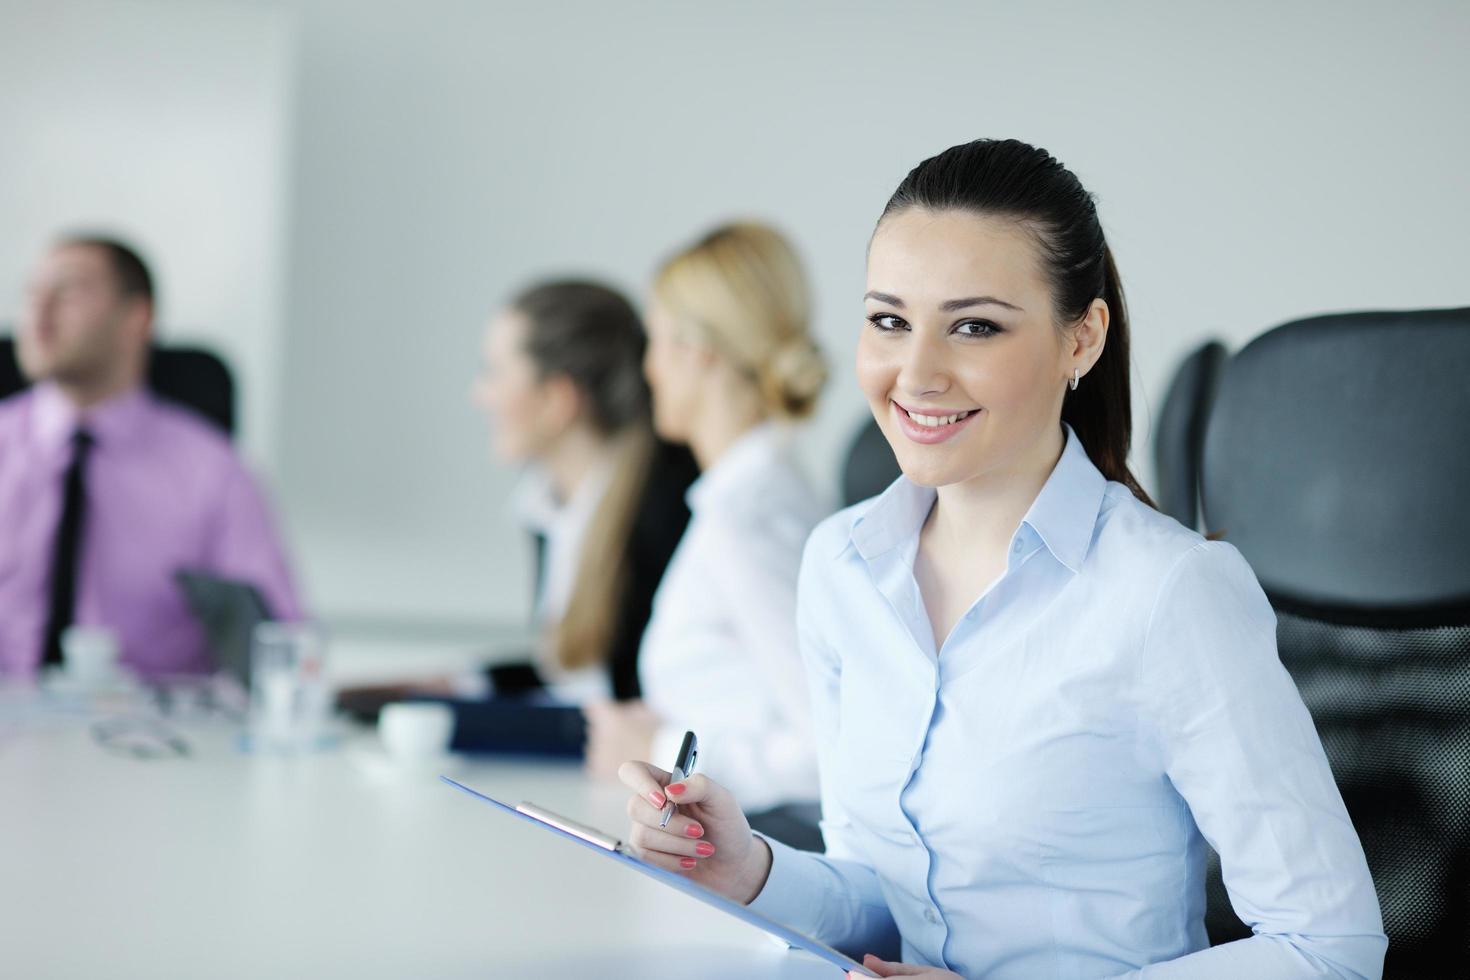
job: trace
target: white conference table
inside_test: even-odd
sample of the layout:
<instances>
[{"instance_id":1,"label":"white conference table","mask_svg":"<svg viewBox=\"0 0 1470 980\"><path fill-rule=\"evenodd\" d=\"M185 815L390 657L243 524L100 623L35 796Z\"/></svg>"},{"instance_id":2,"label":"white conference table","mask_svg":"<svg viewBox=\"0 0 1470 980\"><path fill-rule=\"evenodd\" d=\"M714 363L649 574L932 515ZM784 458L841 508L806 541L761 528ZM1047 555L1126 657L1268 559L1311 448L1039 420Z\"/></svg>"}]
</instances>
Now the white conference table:
<instances>
[{"instance_id":1,"label":"white conference table","mask_svg":"<svg viewBox=\"0 0 1470 980\"><path fill-rule=\"evenodd\" d=\"M15 978L443 978L583 977L838 978L841 972L802 952L783 949L755 928L489 807L438 781L435 771L404 773L384 760L370 731L350 731L339 749L299 758L253 757L237 749L238 727L219 718L169 722L190 744L186 757L140 759L107 750L90 733L93 721L120 712L57 712L35 694L8 693L0 702L0 977ZM575 765L500 761L463 761L450 773L472 787L513 802L528 799L622 836L625 794L616 786L589 783Z\"/></svg>"}]
</instances>

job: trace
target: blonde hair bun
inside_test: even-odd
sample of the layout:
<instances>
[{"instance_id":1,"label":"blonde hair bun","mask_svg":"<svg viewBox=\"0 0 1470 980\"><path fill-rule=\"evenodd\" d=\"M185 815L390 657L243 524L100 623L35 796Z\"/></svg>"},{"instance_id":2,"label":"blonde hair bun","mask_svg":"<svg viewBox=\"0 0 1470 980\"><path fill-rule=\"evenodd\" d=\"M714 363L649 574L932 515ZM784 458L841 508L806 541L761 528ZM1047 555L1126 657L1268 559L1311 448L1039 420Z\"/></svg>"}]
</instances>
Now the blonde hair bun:
<instances>
[{"instance_id":1,"label":"blonde hair bun","mask_svg":"<svg viewBox=\"0 0 1470 980\"><path fill-rule=\"evenodd\" d=\"M789 242L776 229L758 222L744 221L719 226L667 260L656 275L653 290L661 304L692 334L727 359L755 382L768 412L782 418L799 418L811 413L828 376L824 358L809 334L809 291L801 263Z\"/></svg>"},{"instance_id":2,"label":"blonde hair bun","mask_svg":"<svg viewBox=\"0 0 1470 980\"><path fill-rule=\"evenodd\" d=\"M802 418L810 415L828 378L828 368L824 357L812 341L804 337L790 341L775 352L760 374L761 385L767 403L778 407L781 415L790 418Z\"/></svg>"}]
</instances>

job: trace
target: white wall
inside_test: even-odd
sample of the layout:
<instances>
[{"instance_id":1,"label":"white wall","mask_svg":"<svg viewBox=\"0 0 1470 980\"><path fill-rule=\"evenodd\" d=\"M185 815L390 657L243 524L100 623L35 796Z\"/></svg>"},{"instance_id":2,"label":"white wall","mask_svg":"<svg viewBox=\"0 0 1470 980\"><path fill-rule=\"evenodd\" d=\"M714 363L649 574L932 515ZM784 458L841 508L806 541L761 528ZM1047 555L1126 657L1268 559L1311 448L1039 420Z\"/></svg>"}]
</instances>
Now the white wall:
<instances>
[{"instance_id":1,"label":"white wall","mask_svg":"<svg viewBox=\"0 0 1470 980\"><path fill-rule=\"evenodd\" d=\"M287 494L320 607L363 614L519 619L528 590L524 547L503 510L511 476L486 461L482 427L465 401L482 317L509 291L532 276L571 270L599 273L637 291L659 255L709 222L740 213L775 218L803 247L817 288L819 330L837 368L828 399L806 439L814 471L829 487L844 443L863 410L850 377L867 234L888 192L920 157L975 136L1016 136L1049 147L1095 191L1132 300L1140 394L1138 444L1146 448L1148 414L1178 357L1208 335L1239 343L1283 319L1332 309L1470 304L1466 258L1470 7L1461 2L1368 5L1002 3L824 4L381 4L328 0L304 3L283 445Z\"/></svg>"},{"instance_id":2,"label":"white wall","mask_svg":"<svg viewBox=\"0 0 1470 980\"><path fill-rule=\"evenodd\" d=\"M0 324L14 324L26 278L39 253L59 231L76 228L109 230L133 241L150 261L160 293L160 336L169 341L201 340L225 354L236 371L242 444L267 477L274 467L285 234L286 174L294 51L294 15L288 9L210 2L83 2L79 0L0 0L0 242Z\"/></svg>"},{"instance_id":3,"label":"white wall","mask_svg":"<svg viewBox=\"0 0 1470 980\"><path fill-rule=\"evenodd\" d=\"M816 287L819 333L834 362L834 384L804 442L814 476L829 490L847 438L864 411L851 378L866 238L886 195L919 158L974 136L1017 136L1049 147L1095 191L1131 297L1139 394L1137 446L1146 449L1148 415L1178 357L1208 335L1239 343L1283 319L1334 309L1467 304L1469 6L1460 0L1365 4L974 2L740 4L334 0L143 2L0 0L0 316L7 315L34 250L57 225L107 223L133 235L152 253L165 288L165 321L212 337L234 358L244 389L246 446L274 477L315 609L326 615L455 622L523 619L529 589L526 547L504 511L512 476L489 462L483 426L466 401L482 320L511 290L538 275L587 271L639 291L656 259L709 223L738 214L773 218L802 246Z\"/></svg>"}]
</instances>

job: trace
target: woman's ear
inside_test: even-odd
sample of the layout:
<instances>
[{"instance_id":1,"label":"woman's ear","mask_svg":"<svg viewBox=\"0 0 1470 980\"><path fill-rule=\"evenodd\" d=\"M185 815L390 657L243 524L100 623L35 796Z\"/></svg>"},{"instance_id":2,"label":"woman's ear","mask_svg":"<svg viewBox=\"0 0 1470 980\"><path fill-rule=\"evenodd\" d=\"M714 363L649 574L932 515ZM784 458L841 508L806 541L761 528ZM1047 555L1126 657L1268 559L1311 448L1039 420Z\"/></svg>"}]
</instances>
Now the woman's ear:
<instances>
[{"instance_id":1,"label":"woman's ear","mask_svg":"<svg viewBox=\"0 0 1470 980\"><path fill-rule=\"evenodd\" d=\"M1100 357L1104 348L1110 320L1110 312L1106 302L1099 298L1092 301L1087 311L1071 332L1071 341L1065 364L1067 380L1071 379L1073 369L1078 369L1083 377L1090 371Z\"/></svg>"},{"instance_id":2,"label":"woman's ear","mask_svg":"<svg viewBox=\"0 0 1470 980\"><path fill-rule=\"evenodd\" d=\"M574 424L582 413L583 403L583 394L570 377L564 374L557 374L544 379L539 386L540 390L538 396L542 403L543 418L548 421L548 428L558 433L564 432Z\"/></svg>"}]
</instances>

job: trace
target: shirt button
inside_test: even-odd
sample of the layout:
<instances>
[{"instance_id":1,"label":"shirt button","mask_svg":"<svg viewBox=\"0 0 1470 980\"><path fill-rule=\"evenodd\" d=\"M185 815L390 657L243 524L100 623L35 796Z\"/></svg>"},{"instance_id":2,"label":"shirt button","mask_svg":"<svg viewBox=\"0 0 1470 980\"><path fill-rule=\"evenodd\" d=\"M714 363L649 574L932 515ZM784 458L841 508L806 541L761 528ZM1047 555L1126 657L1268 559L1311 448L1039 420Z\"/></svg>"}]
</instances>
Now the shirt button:
<instances>
[{"instance_id":1,"label":"shirt button","mask_svg":"<svg viewBox=\"0 0 1470 980\"><path fill-rule=\"evenodd\" d=\"M928 922L932 924L939 924L940 918L936 911L931 908L925 910L925 917Z\"/></svg>"},{"instance_id":2,"label":"shirt button","mask_svg":"<svg viewBox=\"0 0 1470 980\"><path fill-rule=\"evenodd\" d=\"M1023 541L1019 538L1015 540L1012 548L1013 552L1019 554L1023 547Z\"/></svg>"}]
</instances>

